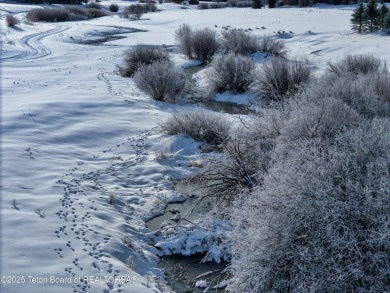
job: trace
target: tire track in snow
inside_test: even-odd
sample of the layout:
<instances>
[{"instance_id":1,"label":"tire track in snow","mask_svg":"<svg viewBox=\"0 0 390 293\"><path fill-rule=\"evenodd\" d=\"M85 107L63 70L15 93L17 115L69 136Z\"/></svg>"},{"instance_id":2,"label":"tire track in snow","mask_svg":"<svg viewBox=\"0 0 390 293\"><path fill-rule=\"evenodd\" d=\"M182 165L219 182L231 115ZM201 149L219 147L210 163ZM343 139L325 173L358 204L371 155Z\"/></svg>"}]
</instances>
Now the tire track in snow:
<instances>
[{"instance_id":1,"label":"tire track in snow","mask_svg":"<svg viewBox=\"0 0 390 293\"><path fill-rule=\"evenodd\" d=\"M33 34L23 37L20 41L21 45L27 50L14 56L8 56L0 59L2 63L9 62L21 61L32 60L42 58L51 55L52 51L40 42L45 38L65 31L69 29L69 26L60 25L46 31Z\"/></svg>"}]
</instances>

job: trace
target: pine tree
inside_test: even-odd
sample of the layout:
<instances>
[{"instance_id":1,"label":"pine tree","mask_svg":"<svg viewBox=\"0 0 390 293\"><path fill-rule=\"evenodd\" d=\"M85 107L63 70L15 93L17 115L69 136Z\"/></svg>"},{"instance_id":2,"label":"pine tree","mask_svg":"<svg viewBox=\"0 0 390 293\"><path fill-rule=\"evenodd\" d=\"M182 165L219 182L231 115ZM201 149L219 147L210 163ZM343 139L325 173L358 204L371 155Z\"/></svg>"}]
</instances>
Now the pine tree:
<instances>
[{"instance_id":1,"label":"pine tree","mask_svg":"<svg viewBox=\"0 0 390 293\"><path fill-rule=\"evenodd\" d=\"M262 0L253 0L252 4L252 8L255 9L261 9L263 5L262 4Z\"/></svg>"},{"instance_id":2,"label":"pine tree","mask_svg":"<svg viewBox=\"0 0 390 293\"><path fill-rule=\"evenodd\" d=\"M363 3L360 3L353 12L351 20L352 25L352 29L358 32L359 33L363 32L362 31L364 20L365 9L364 8Z\"/></svg>"},{"instance_id":3,"label":"pine tree","mask_svg":"<svg viewBox=\"0 0 390 293\"><path fill-rule=\"evenodd\" d=\"M276 4L276 0L268 0L268 7L271 8L275 8Z\"/></svg>"},{"instance_id":4,"label":"pine tree","mask_svg":"<svg viewBox=\"0 0 390 293\"><path fill-rule=\"evenodd\" d=\"M386 16L385 21L385 29L389 29L390 31L390 13Z\"/></svg>"},{"instance_id":5,"label":"pine tree","mask_svg":"<svg viewBox=\"0 0 390 293\"><path fill-rule=\"evenodd\" d=\"M377 5L378 4L374 1L376 0L370 0L364 12L364 26L369 29L370 32L376 31L378 27L377 25L379 12Z\"/></svg>"},{"instance_id":6,"label":"pine tree","mask_svg":"<svg viewBox=\"0 0 390 293\"><path fill-rule=\"evenodd\" d=\"M383 3L379 9L378 10L378 24L379 28L383 30L385 29L385 25L386 19L389 15L389 13L390 9Z\"/></svg>"}]
</instances>

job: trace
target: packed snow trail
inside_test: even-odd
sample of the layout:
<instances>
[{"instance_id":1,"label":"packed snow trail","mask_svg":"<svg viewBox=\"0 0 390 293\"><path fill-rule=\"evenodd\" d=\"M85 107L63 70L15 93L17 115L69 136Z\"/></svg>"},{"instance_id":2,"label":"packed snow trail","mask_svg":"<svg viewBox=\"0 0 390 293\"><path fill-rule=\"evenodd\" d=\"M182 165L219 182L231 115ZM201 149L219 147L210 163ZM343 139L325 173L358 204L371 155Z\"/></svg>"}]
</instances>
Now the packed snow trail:
<instances>
[{"instance_id":1,"label":"packed snow trail","mask_svg":"<svg viewBox=\"0 0 390 293\"><path fill-rule=\"evenodd\" d=\"M1 60L2 63L6 62L10 62L32 60L42 58L51 55L52 51L41 42L43 39L53 35L61 33L69 29L69 27L64 25L58 25L53 28L42 32L41 32L25 36L20 41L20 43L23 47L26 50L17 54L18 55L2 57Z\"/></svg>"}]
</instances>

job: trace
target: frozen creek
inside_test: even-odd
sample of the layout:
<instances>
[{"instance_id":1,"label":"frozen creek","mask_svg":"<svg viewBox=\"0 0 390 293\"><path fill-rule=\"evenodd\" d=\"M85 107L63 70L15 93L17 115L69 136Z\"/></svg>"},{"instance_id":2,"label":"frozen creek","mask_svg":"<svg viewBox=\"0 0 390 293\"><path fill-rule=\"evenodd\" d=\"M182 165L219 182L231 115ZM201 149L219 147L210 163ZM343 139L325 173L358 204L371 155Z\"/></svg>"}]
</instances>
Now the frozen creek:
<instances>
[{"instance_id":1,"label":"frozen creek","mask_svg":"<svg viewBox=\"0 0 390 293\"><path fill-rule=\"evenodd\" d=\"M204 288L198 288L195 286L197 281L204 280L210 283L214 286L223 280L224 274L221 274L228 264L227 262L215 263L217 262L210 262L202 263L202 258L206 255L202 254L196 254L188 256L178 255L160 257L159 267L163 270L167 277L168 283L175 292L203 292ZM151 219L146 223L148 228L152 231L160 231L162 223L168 223L174 226L187 224L192 222L206 214L212 207L210 202L205 201L199 202L203 190L195 184L183 184L179 183L175 187L176 192L187 197L185 201L171 203L167 205L163 214ZM177 221L171 220L176 214L180 214L181 220ZM220 288L218 292L224 292ZM215 291L210 289L210 292ZM204 275L204 277L198 277Z\"/></svg>"}]
</instances>

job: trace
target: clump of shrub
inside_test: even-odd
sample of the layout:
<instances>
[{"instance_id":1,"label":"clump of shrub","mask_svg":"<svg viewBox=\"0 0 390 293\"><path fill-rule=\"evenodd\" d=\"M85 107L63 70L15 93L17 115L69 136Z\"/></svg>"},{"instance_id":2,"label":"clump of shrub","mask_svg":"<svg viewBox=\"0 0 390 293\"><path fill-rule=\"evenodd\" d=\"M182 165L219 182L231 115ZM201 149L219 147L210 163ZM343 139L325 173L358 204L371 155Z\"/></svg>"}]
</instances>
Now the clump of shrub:
<instances>
[{"instance_id":1,"label":"clump of shrub","mask_svg":"<svg viewBox=\"0 0 390 293\"><path fill-rule=\"evenodd\" d=\"M251 192L244 191L235 206L234 221L237 225L231 236L234 260L233 264L234 280L227 288L228 292L349 292L388 291L390 287L387 280L390 267L390 240L388 228L388 210L390 206L388 195L390 180L390 121L386 119L375 119L370 121L363 121L359 124L337 134L333 143L329 144L317 139L298 141L288 147L285 156L274 157L273 165L268 172L262 185L257 187Z\"/></svg>"},{"instance_id":2,"label":"clump of shrub","mask_svg":"<svg viewBox=\"0 0 390 293\"><path fill-rule=\"evenodd\" d=\"M192 28L187 24L183 24L179 26L179 27L175 32L175 37L176 43L180 52L186 56L187 58L191 59L193 58L192 49L192 42L191 38L192 34Z\"/></svg>"},{"instance_id":3,"label":"clump of shrub","mask_svg":"<svg viewBox=\"0 0 390 293\"><path fill-rule=\"evenodd\" d=\"M204 3L199 3L197 7L198 9L202 10L209 9L210 7L208 3L206 3L202 2Z\"/></svg>"},{"instance_id":4,"label":"clump of shrub","mask_svg":"<svg viewBox=\"0 0 390 293\"><path fill-rule=\"evenodd\" d=\"M210 160L195 177L208 189L206 194L217 202L213 215L229 219L235 228L229 234L232 253L231 280L226 292L380 292L390 291L388 278L390 267L389 199L390 181L390 75L381 62L379 70L349 70L340 73L328 72L309 83L310 71L303 62L274 59L267 65L271 68L273 62L278 62L273 70L267 73L271 77L266 83L273 83L272 78L279 80L276 85L292 95L282 103L274 103L279 107L270 107L254 117L247 117L235 130L230 130L223 142L223 158ZM197 124L206 114L202 113L197 117L190 111L180 119L181 113L172 117L162 126L167 134L191 133L194 138L206 127Z\"/></svg>"},{"instance_id":5,"label":"clump of shrub","mask_svg":"<svg viewBox=\"0 0 390 293\"><path fill-rule=\"evenodd\" d=\"M144 5L140 4L134 4L127 6L122 12L121 17L128 18L132 20L138 20L146 13L145 10Z\"/></svg>"},{"instance_id":6,"label":"clump of shrub","mask_svg":"<svg viewBox=\"0 0 390 293\"><path fill-rule=\"evenodd\" d=\"M389 94L390 90L390 76L381 72L375 72L363 75L363 74L354 75L356 74L347 73L337 76L332 74L324 76L315 86L313 86L306 90L307 94L318 98L323 98L327 96L331 96L339 99L343 101L362 115L369 117L381 116L384 117L388 116L390 112L390 98Z\"/></svg>"},{"instance_id":7,"label":"clump of shrub","mask_svg":"<svg viewBox=\"0 0 390 293\"><path fill-rule=\"evenodd\" d=\"M69 21L84 20L106 16L107 14L106 12L100 9L89 8L85 9L79 7L73 6L61 8L39 8L33 9L26 14L26 20L34 22L60 22Z\"/></svg>"},{"instance_id":8,"label":"clump of shrub","mask_svg":"<svg viewBox=\"0 0 390 293\"><path fill-rule=\"evenodd\" d=\"M259 39L259 51L283 58L287 55L287 52L285 44L282 40L277 39L273 38L270 36L263 36L263 37Z\"/></svg>"},{"instance_id":9,"label":"clump of shrub","mask_svg":"<svg viewBox=\"0 0 390 293\"><path fill-rule=\"evenodd\" d=\"M230 121L221 114L202 109L196 110L185 110L174 114L161 125L162 131L171 135L182 134L187 135L194 139L194 140L204 142L215 145L219 145L227 141L231 126Z\"/></svg>"},{"instance_id":10,"label":"clump of shrub","mask_svg":"<svg viewBox=\"0 0 390 293\"><path fill-rule=\"evenodd\" d=\"M86 9L87 11L88 19L93 18L99 18L105 16L107 16L107 14L104 10L92 8Z\"/></svg>"},{"instance_id":11,"label":"clump of shrub","mask_svg":"<svg viewBox=\"0 0 390 293\"><path fill-rule=\"evenodd\" d=\"M148 12L157 12L158 10L158 8L156 4L152 2L148 1L150 2L148 2L144 5L145 7L145 11Z\"/></svg>"},{"instance_id":12,"label":"clump of shrub","mask_svg":"<svg viewBox=\"0 0 390 293\"><path fill-rule=\"evenodd\" d=\"M205 28L203 29L196 30L192 33L191 38L192 53L194 58L199 60L203 62L203 63L208 62L217 51L219 49L219 45L215 31L209 28Z\"/></svg>"},{"instance_id":13,"label":"clump of shrub","mask_svg":"<svg viewBox=\"0 0 390 293\"><path fill-rule=\"evenodd\" d=\"M218 2L214 2L209 4L209 8L213 9L217 9L229 7L229 4L227 3Z\"/></svg>"},{"instance_id":14,"label":"clump of shrub","mask_svg":"<svg viewBox=\"0 0 390 293\"><path fill-rule=\"evenodd\" d=\"M159 101L175 102L175 98L183 91L186 83L186 77L183 71L175 68L172 63L166 60L161 60L148 65L142 64L134 75L134 80L138 88L142 91L147 94L153 99Z\"/></svg>"},{"instance_id":15,"label":"clump of shrub","mask_svg":"<svg viewBox=\"0 0 390 293\"><path fill-rule=\"evenodd\" d=\"M330 96L341 100L348 105L353 108L359 113L367 117L386 116L390 113L390 97L388 93L390 92L390 76L385 63L371 55L362 55L347 56L339 61L329 63L327 73L314 85L305 90L306 94L320 99Z\"/></svg>"},{"instance_id":16,"label":"clump of shrub","mask_svg":"<svg viewBox=\"0 0 390 293\"><path fill-rule=\"evenodd\" d=\"M131 77L134 75L141 65L148 65L158 61L165 61L170 62L171 60L169 54L159 47L142 45L137 45L128 50L124 51L124 65L118 67L120 75L124 77Z\"/></svg>"},{"instance_id":17,"label":"clump of shrub","mask_svg":"<svg viewBox=\"0 0 390 293\"><path fill-rule=\"evenodd\" d=\"M210 28L206 28L193 31L190 26L186 24L182 24L176 31L175 34L176 42L178 46L180 52L184 54L187 58L192 59L197 59L204 63L210 61L212 57L216 52L219 48L219 41L218 43L216 32Z\"/></svg>"},{"instance_id":18,"label":"clump of shrub","mask_svg":"<svg viewBox=\"0 0 390 293\"><path fill-rule=\"evenodd\" d=\"M101 9L101 5L99 3L95 2L89 2L86 7L89 8L97 9Z\"/></svg>"},{"instance_id":19,"label":"clump of shrub","mask_svg":"<svg viewBox=\"0 0 390 293\"><path fill-rule=\"evenodd\" d=\"M310 68L301 61L299 60L289 61L285 59L275 58L268 63L264 63L261 69L256 72L255 80L252 86L253 90L259 94L263 95L265 98L273 100L280 100L289 95L297 92L301 85L309 81L311 74Z\"/></svg>"},{"instance_id":20,"label":"clump of shrub","mask_svg":"<svg viewBox=\"0 0 390 293\"><path fill-rule=\"evenodd\" d=\"M291 99L286 107L288 110L283 127L280 131L280 139L289 143L302 140L307 140L320 139L329 141L333 141L334 137L346 129L358 124L360 117L358 112L339 99L329 96L324 97L312 96L308 93L300 93Z\"/></svg>"},{"instance_id":21,"label":"clump of shrub","mask_svg":"<svg viewBox=\"0 0 390 293\"><path fill-rule=\"evenodd\" d=\"M36 8L29 11L26 15L26 19L33 22L38 22L42 21L49 22L58 22L69 21L70 19L70 12L63 8L57 8L53 9L47 8ZM86 14L86 13L82 15L78 14L80 19L87 19Z\"/></svg>"},{"instance_id":22,"label":"clump of shrub","mask_svg":"<svg viewBox=\"0 0 390 293\"><path fill-rule=\"evenodd\" d=\"M128 18L132 20L139 20L145 13L158 11L156 4L151 2L147 2L146 4L133 4L126 7L122 12L121 17Z\"/></svg>"},{"instance_id":23,"label":"clump of shrub","mask_svg":"<svg viewBox=\"0 0 390 293\"><path fill-rule=\"evenodd\" d=\"M253 81L253 71L255 68L255 62L251 58L234 54L235 53L229 53L227 54L214 56L209 68L204 71L205 84L215 92L219 92L230 91L234 93L241 93L246 92Z\"/></svg>"},{"instance_id":24,"label":"clump of shrub","mask_svg":"<svg viewBox=\"0 0 390 293\"><path fill-rule=\"evenodd\" d=\"M112 3L111 5L110 3L109 10L112 12L117 12L119 11L119 7L118 4L114 3Z\"/></svg>"},{"instance_id":25,"label":"clump of shrub","mask_svg":"<svg viewBox=\"0 0 390 293\"><path fill-rule=\"evenodd\" d=\"M228 3L230 7L241 8L252 7L253 3L252 1L242 0L228 0L227 3Z\"/></svg>"},{"instance_id":26,"label":"clump of shrub","mask_svg":"<svg viewBox=\"0 0 390 293\"><path fill-rule=\"evenodd\" d=\"M380 59L376 58L371 54L362 54L358 55L348 55L339 61L337 62L331 62L333 61L328 62L328 72L340 75L344 73L362 74L366 74L374 72L379 72L382 70L386 70L386 66Z\"/></svg>"},{"instance_id":27,"label":"clump of shrub","mask_svg":"<svg viewBox=\"0 0 390 293\"><path fill-rule=\"evenodd\" d=\"M241 29L231 29L229 30L223 30L221 33L221 45L224 50L234 52L238 54L251 54L256 52L259 48L259 43L257 37L252 34L245 31Z\"/></svg>"},{"instance_id":28,"label":"clump of shrub","mask_svg":"<svg viewBox=\"0 0 390 293\"><path fill-rule=\"evenodd\" d=\"M18 18L17 18L11 14L7 14L6 17L6 23L8 27L13 28L17 26L20 22Z\"/></svg>"},{"instance_id":29,"label":"clump of shrub","mask_svg":"<svg viewBox=\"0 0 390 293\"><path fill-rule=\"evenodd\" d=\"M178 4L178 5L183 4L183 0L165 0L165 2L169 2L173 3Z\"/></svg>"}]
</instances>

